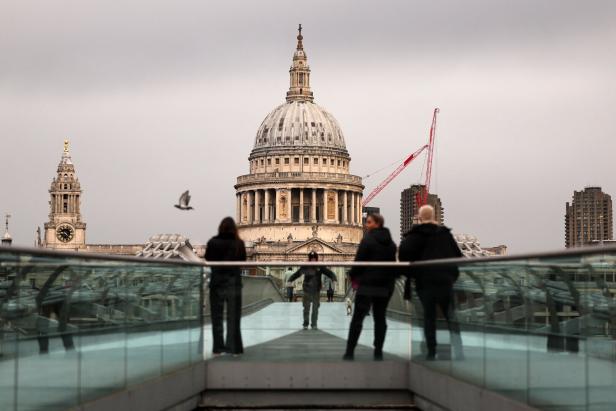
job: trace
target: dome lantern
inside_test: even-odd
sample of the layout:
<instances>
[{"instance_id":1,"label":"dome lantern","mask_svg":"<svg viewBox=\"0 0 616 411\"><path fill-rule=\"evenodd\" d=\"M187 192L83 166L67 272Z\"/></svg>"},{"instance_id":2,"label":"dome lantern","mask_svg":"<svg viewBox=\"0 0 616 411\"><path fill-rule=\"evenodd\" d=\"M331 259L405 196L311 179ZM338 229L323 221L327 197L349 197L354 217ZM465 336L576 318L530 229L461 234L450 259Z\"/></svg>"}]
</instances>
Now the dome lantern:
<instances>
[{"instance_id":1,"label":"dome lantern","mask_svg":"<svg viewBox=\"0 0 616 411\"><path fill-rule=\"evenodd\" d=\"M290 86L286 96L286 102L301 101L308 101L313 102L314 98L313 93L310 88L310 69L307 62L307 56L303 47L303 35L301 34L302 28L301 24L299 24L298 30L296 51L294 52L292 65L289 71L290 75Z\"/></svg>"}]
</instances>

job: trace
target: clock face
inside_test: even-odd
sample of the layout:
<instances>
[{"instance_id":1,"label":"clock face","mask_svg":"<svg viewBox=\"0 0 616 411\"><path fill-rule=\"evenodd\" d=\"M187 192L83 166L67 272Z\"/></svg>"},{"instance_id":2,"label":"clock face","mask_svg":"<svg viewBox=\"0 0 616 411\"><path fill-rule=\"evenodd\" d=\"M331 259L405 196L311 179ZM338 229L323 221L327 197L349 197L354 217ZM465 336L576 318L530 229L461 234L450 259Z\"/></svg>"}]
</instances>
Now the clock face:
<instances>
[{"instance_id":1,"label":"clock face","mask_svg":"<svg viewBox=\"0 0 616 411\"><path fill-rule=\"evenodd\" d=\"M71 241L74 237L74 231L73 227L67 224L66 224L59 226L56 231L57 237L61 242L66 242L64 243Z\"/></svg>"}]
</instances>

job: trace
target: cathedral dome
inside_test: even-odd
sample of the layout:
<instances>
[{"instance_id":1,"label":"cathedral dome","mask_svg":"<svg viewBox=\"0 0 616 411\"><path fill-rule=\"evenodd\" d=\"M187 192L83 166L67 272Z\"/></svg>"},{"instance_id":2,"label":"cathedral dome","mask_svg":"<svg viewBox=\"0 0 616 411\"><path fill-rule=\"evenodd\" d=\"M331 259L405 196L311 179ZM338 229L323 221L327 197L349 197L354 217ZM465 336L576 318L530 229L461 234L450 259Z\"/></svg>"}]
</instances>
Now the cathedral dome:
<instances>
[{"instance_id":1,"label":"cathedral dome","mask_svg":"<svg viewBox=\"0 0 616 411\"><path fill-rule=\"evenodd\" d=\"M254 150L275 149L305 147L321 147L346 151L345 141L339 124L331 114L318 105L310 101L293 100L280 105L267 115L258 130L255 140Z\"/></svg>"},{"instance_id":2,"label":"cathedral dome","mask_svg":"<svg viewBox=\"0 0 616 411\"><path fill-rule=\"evenodd\" d=\"M248 242L253 242L260 251L269 253L267 259L283 250L303 250L297 254L304 258L307 252L315 247L326 254L339 254L344 247L349 246L353 251L363 236L361 202L363 187L361 177L350 174L350 158L340 126L334 117L326 110L315 103L310 84L310 69L304 48L300 25L298 29L297 45L289 71L290 81L285 103L277 106L267 115L259 127L254 142L254 146L249 157L249 174L238 176L236 186L236 218L241 237ZM319 248L322 244L331 243L336 245L328 251ZM284 261L289 259L285 253Z\"/></svg>"}]
</instances>

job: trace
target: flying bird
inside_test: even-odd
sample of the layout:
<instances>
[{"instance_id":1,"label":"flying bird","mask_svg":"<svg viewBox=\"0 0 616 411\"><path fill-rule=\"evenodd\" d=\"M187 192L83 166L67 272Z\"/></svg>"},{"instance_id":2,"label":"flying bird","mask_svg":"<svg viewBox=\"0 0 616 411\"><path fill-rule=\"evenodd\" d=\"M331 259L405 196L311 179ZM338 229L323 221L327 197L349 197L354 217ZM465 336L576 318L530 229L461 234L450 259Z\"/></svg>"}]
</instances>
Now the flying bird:
<instances>
[{"instance_id":1,"label":"flying bird","mask_svg":"<svg viewBox=\"0 0 616 411\"><path fill-rule=\"evenodd\" d=\"M190 201L191 197L189 193L189 189L180 196L178 204L177 204L173 206L181 210L193 210L193 207L189 206Z\"/></svg>"}]
</instances>

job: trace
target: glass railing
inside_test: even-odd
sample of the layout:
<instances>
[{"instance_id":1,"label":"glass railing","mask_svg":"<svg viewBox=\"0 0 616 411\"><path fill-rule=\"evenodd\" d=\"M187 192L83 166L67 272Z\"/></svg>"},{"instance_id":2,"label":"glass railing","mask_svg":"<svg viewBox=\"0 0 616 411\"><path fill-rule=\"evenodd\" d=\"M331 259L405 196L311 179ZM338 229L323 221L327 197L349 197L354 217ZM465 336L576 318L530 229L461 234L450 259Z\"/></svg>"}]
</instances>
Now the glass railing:
<instances>
[{"instance_id":1,"label":"glass railing","mask_svg":"<svg viewBox=\"0 0 616 411\"><path fill-rule=\"evenodd\" d=\"M398 310L410 315L412 325L412 361L507 396L540 409L569 410L616 410L616 271L616 248L593 248L578 251L540 256L473 260L459 260L455 265L461 273L453 288L449 325L442 312L438 313L436 358L431 358L426 340L424 307L428 298L436 293L435 288L415 290L411 302L397 306ZM431 269L445 269L453 266L426 264ZM412 269L424 276L421 265Z\"/></svg>"},{"instance_id":2,"label":"glass railing","mask_svg":"<svg viewBox=\"0 0 616 411\"><path fill-rule=\"evenodd\" d=\"M321 362L342 361L360 294L366 291L354 291L347 271L357 263L251 262L242 263L239 316L243 353L233 351L223 337L216 349L213 337L218 318L234 321L232 312L211 309L217 298L229 301L237 296L228 290L219 295L212 293L209 274L213 267L230 264L210 262L199 264L131 258L118 258L3 248L0 252L0 410L65 409L202 361L281 362ZM460 276L445 299L450 305L450 324L436 311L436 356L430 359L424 331L424 304L430 293L413 285L410 301L404 299L404 277L399 278L387 294L387 330L383 348L383 360L419 364L540 408L570 410L616 410L616 248L596 248L556 254L522 257L465 259L407 265L399 263L372 263L384 272L410 273L416 279L427 266L432 274L456 266ZM357 362L374 361L375 321L379 315L373 306L366 316L352 359ZM302 275L290 283L288 278L302 266L326 267L336 275L336 283L323 276L319 290L305 284ZM306 312L306 301L313 303Z\"/></svg>"},{"instance_id":3,"label":"glass railing","mask_svg":"<svg viewBox=\"0 0 616 411\"><path fill-rule=\"evenodd\" d=\"M202 360L203 323L203 267L199 265L157 262L151 260L84 257L74 254L19 251L3 248L0 252L0 410L63 410Z\"/></svg>"}]
</instances>

